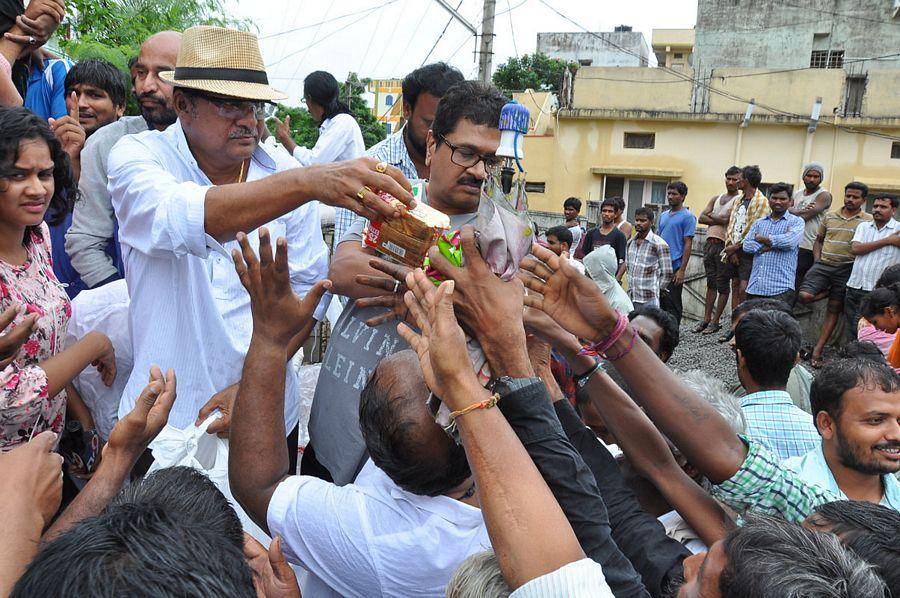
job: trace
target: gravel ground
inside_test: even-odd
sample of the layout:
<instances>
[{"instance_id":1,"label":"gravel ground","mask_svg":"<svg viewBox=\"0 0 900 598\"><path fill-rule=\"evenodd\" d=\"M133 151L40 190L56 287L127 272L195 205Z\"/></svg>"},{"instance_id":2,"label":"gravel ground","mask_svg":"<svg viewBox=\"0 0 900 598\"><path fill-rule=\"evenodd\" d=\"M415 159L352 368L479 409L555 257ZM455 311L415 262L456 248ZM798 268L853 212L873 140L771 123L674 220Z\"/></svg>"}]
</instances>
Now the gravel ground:
<instances>
[{"instance_id":1,"label":"gravel ground","mask_svg":"<svg viewBox=\"0 0 900 598\"><path fill-rule=\"evenodd\" d=\"M668 363L671 368L683 371L701 369L709 375L723 381L729 389L739 385L735 362L733 355L727 344L717 342L730 328L730 319L723 315L722 322L722 330L714 334L696 334L690 331L698 324L694 321L683 319L680 331L680 341Z\"/></svg>"},{"instance_id":2,"label":"gravel ground","mask_svg":"<svg viewBox=\"0 0 900 598\"><path fill-rule=\"evenodd\" d=\"M722 330L714 334L696 334L690 331L699 323L684 318L680 332L680 342L668 363L671 368L683 371L700 369L724 382L728 388L736 389L740 387L733 353L725 343L719 343L718 339L730 329L730 318L724 313L722 319ZM828 344L824 353L824 361L827 362L834 357L835 348ZM799 363L815 376L817 371L811 368L807 360L803 360ZM805 338L802 347L811 350L811 343Z\"/></svg>"}]
</instances>

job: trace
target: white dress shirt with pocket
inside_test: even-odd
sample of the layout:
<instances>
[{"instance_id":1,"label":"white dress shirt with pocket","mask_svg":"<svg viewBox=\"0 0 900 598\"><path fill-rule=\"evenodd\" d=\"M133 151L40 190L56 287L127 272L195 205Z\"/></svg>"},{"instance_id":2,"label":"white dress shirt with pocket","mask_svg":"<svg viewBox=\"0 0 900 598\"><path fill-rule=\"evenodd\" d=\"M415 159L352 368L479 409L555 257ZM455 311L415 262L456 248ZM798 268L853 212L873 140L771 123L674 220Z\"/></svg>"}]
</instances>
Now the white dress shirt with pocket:
<instances>
[{"instance_id":1,"label":"white dress shirt with pocket","mask_svg":"<svg viewBox=\"0 0 900 598\"><path fill-rule=\"evenodd\" d=\"M193 425L202 406L216 393L239 381L253 328L249 297L234 269L230 250L240 248L235 240L221 244L204 232L205 194L213 186L192 155L179 121L163 132L151 131L124 137L114 146L109 158L109 189L119 226L119 234L131 302L130 314L134 353L134 368L123 395L118 414L128 414L146 383L150 366L175 369L178 380L178 396L169 417L169 424L182 429ZM303 297L316 282L328 274L328 250L322 238L318 202L310 202L267 224L273 244L277 237L287 238L291 284L295 292ZM286 152L261 145L252 154L246 180L251 181L299 166ZM285 426L290 432L298 421L298 393L295 369L287 368L285 395ZM316 319L322 319L331 297L327 295L315 313ZM247 231L251 246L258 251L258 230Z\"/></svg>"},{"instance_id":2,"label":"white dress shirt with pocket","mask_svg":"<svg viewBox=\"0 0 900 598\"><path fill-rule=\"evenodd\" d=\"M303 567L310 573L302 590L303 596L317 598L324 596L364 597L377 596L420 596L443 597L450 578L466 557L491 547L481 510L446 496L429 497L416 495L400 488L369 460L351 485L340 486L309 476L290 476L278 485L268 506L267 519L270 534L282 537L285 556L290 563Z\"/></svg>"}]
</instances>

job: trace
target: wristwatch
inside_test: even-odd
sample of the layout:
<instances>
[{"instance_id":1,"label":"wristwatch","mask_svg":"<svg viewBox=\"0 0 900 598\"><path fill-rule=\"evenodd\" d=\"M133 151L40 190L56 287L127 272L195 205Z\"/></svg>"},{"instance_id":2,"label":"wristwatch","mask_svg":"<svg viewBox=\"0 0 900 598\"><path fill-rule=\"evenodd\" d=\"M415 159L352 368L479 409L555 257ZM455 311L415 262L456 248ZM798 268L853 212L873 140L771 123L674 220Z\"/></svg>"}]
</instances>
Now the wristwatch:
<instances>
[{"instance_id":1,"label":"wristwatch","mask_svg":"<svg viewBox=\"0 0 900 598\"><path fill-rule=\"evenodd\" d=\"M517 391L524 389L534 384L544 384L540 377L519 378L515 378L508 376L501 376L491 381L489 388L491 392L497 394L502 398Z\"/></svg>"}]
</instances>

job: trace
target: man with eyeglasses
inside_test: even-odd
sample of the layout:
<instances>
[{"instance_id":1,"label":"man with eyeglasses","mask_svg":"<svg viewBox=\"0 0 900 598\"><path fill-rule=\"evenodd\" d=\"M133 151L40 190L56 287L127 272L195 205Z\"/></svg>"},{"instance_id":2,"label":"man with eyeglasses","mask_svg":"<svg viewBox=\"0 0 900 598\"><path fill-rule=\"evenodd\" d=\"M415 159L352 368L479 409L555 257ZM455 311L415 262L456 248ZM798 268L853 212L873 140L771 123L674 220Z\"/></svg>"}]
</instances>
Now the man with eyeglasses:
<instances>
[{"instance_id":1,"label":"man with eyeglasses","mask_svg":"<svg viewBox=\"0 0 900 598\"><path fill-rule=\"evenodd\" d=\"M374 369L383 358L408 347L396 332L395 308L403 308L403 286L369 265L375 253L361 245L365 219L357 219L337 246L329 273L333 292L349 299L332 332L319 376L309 424L310 444L304 452L300 472L329 479L340 485L352 482L367 460L368 455L358 422L360 394ZM425 201L432 207L450 216L452 231L475 222L483 183L489 170L500 163L495 154L500 142L499 115L507 100L496 88L465 80L447 90L438 104L431 128L426 135L426 161L430 174ZM380 281L382 289L368 285Z\"/></svg>"},{"instance_id":2,"label":"man with eyeglasses","mask_svg":"<svg viewBox=\"0 0 900 598\"><path fill-rule=\"evenodd\" d=\"M233 268L232 253L240 248L235 236L245 232L253 248L259 248L261 226L266 226L272 239L285 238L289 251L288 265L292 287L302 297L328 273L328 250L322 238L317 202L349 208L367 217L399 216L399 208L390 207L370 190L383 188L408 205L413 199L400 172L369 159L302 168L288 155L259 143L259 124L269 103L287 96L269 86L256 37L249 33L214 27L194 27L184 32L174 70L159 73L160 80L174 86L173 105L178 120L164 131L148 131L120 139L109 156L109 188L116 216L131 301L129 310L135 366L123 394L119 414L128 413L146 381L140 371L153 365L177 370L180 395L169 415L169 426L180 429L191 428L218 410L221 416L207 431L227 436L231 409L253 329L249 298ZM292 367L288 369L285 382L285 425L293 435L291 456L296 460L296 427L299 416L297 380ZM313 321L287 347L289 357L294 355L314 325ZM168 456L162 447L155 447L154 458L162 464ZM322 318L328 302L323 300L314 317Z\"/></svg>"}]
</instances>

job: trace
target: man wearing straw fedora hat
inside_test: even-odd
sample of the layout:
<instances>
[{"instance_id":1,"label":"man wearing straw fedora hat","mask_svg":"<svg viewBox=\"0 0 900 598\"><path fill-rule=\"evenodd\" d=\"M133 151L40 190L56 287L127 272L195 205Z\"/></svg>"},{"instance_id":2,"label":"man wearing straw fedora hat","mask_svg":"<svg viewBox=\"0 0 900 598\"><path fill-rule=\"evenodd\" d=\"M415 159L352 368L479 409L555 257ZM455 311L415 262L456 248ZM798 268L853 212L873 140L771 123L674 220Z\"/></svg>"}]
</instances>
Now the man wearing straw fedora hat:
<instances>
[{"instance_id":1,"label":"man wearing straw fedora hat","mask_svg":"<svg viewBox=\"0 0 900 598\"><path fill-rule=\"evenodd\" d=\"M148 131L122 138L112 149L109 160L109 189L117 219L131 301L130 314L134 351L134 371L124 391L119 414L128 413L145 382L137 373L153 364L177 369L180 393L168 419L170 427L185 430L218 409L223 416L208 430L227 434L230 411L252 330L249 298L233 268L231 252L239 248L235 235L246 232L252 246L259 247L259 228L266 225L273 238L286 238L292 287L302 297L328 272L328 251L321 234L317 202L350 209L369 219L393 216L399 210L380 199L371 189L387 191L406 204L413 203L409 185L399 170L369 158L302 168L288 155L259 144L259 125L267 104L287 97L270 86L255 35L231 29L201 26L185 30L174 71L160 72L160 78L174 86L173 104L179 120L164 131ZM285 412L286 430L294 430L298 421L297 381L288 367ZM315 323L311 317L309 326L287 347L293 356ZM315 321L323 315L328 302L321 303L314 315Z\"/></svg>"}]
</instances>

